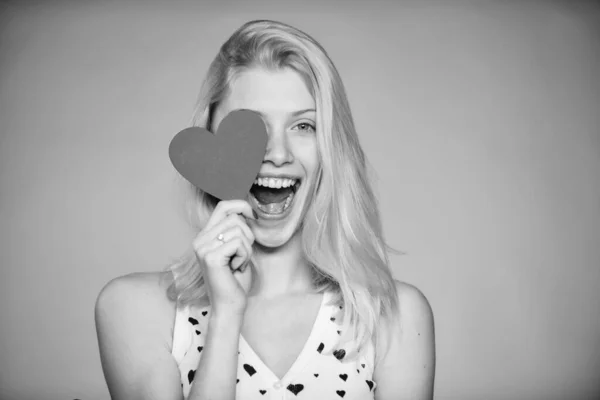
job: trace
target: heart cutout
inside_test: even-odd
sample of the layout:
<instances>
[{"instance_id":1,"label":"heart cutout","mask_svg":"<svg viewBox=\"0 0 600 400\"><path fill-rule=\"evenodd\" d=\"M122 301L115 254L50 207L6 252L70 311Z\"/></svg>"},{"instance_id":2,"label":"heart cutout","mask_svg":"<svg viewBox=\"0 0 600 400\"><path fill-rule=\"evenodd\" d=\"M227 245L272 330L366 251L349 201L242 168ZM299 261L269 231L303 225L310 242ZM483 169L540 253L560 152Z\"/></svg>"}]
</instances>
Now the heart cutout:
<instances>
[{"instance_id":1,"label":"heart cutout","mask_svg":"<svg viewBox=\"0 0 600 400\"><path fill-rule=\"evenodd\" d=\"M205 192L221 200L245 199L261 167L266 150L267 140L267 130L262 118L255 112L247 110L235 110L227 115L220 124L215 135L205 128L191 127L181 130L172 140L169 147L169 156L174 167L185 179Z\"/></svg>"}]
</instances>

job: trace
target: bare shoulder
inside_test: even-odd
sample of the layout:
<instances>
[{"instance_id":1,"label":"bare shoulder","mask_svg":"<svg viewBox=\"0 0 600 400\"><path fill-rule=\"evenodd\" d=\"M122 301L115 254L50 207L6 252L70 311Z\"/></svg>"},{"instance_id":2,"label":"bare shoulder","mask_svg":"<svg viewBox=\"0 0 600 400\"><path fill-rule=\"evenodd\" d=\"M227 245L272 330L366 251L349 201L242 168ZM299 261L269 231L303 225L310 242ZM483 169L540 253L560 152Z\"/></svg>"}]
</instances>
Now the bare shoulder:
<instances>
[{"instance_id":1,"label":"bare shoulder","mask_svg":"<svg viewBox=\"0 0 600 400\"><path fill-rule=\"evenodd\" d=\"M126 294L133 295L155 296L162 300L168 300L166 296L166 290L168 286L168 280L171 275L171 272L136 272L116 277L105 284L100 293L98 298L117 294L122 295Z\"/></svg>"},{"instance_id":2,"label":"bare shoulder","mask_svg":"<svg viewBox=\"0 0 600 400\"><path fill-rule=\"evenodd\" d=\"M382 329L378 335L378 339L383 345L388 344L393 348L413 336L421 336L426 337L429 335L433 336L434 320L433 311L427 298L423 292L414 285L396 280L394 280L399 309L397 315L392 315L393 319L389 325L384 324L380 326ZM386 352L378 357L378 364L385 359L389 352Z\"/></svg>"},{"instance_id":3,"label":"bare shoulder","mask_svg":"<svg viewBox=\"0 0 600 400\"><path fill-rule=\"evenodd\" d=\"M174 321L175 313L175 303L168 299L167 290L170 272L141 272L120 276L109 281L102 289L97 297L95 309L96 313L110 312L124 317L123 323L129 318L133 318L140 322L144 321L153 326L159 328L170 327Z\"/></svg>"},{"instance_id":4,"label":"bare shoulder","mask_svg":"<svg viewBox=\"0 0 600 400\"><path fill-rule=\"evenodd\" d=\"M400 310L400 325L405 328L417 328L421 327L427 329L431 323L433 325L433 311L427 298L421 290L411 284L395 280Z\"/></svg>"},{"instance_id":5,"label":"bare shoulder","mask_svg":"<svg viewBox=\"0 0 600 400\"><path fill-rule=\"evenodd\" d=\"M142 398L147 399L178 399L181 390L177 365L171 354L172 332L175 316L175 303L169 300L166 293L168 278L163 271L159 273L134 273L118 277L108 282L99 293L95 306L95 320L102 367L112 399Z\"/></svg>"},{"instance_id":6,"label":"bare shoulder","mask_svg":"<svg viewBox=\"0 0 600 400\"><path fill-rule=\"evenodd\" d=\"M385 353L378 355L374 374L374 378L378 385L376 395L376 400L395 399L432 399L435 373L435 339L433 311L428 300L421 290L411 284L395 281L399 305L398 316L390 326L391 330L380 337L388 345Z\"/></svg>"}]
</instances>

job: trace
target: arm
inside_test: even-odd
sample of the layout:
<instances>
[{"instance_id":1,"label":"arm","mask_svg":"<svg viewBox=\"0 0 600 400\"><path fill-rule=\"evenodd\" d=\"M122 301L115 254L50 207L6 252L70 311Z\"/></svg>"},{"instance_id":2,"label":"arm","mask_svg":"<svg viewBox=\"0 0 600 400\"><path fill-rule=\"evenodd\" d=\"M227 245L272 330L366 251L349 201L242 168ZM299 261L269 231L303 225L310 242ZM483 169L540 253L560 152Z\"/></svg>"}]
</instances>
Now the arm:
<instances>
[{"instance_id":1,"label":"arm","mask_svg":"<svg viewBox=\"0 0 600 400\"><path fill-rule=\"evenodd\" d=\"M174 305L166 299L165 289L160 287L157 279L148 275L136 274L118 278L108 283L102 290L96 302L95 316L102 366L112 400L183 400L180 371L171 353L172 337L172 328L174 321ZM187 400L196 400L215 399L234 399L235 395L238 355L237 351L242 322L240 315L211 315L208 328L205 347Z\"/></svg>"},{"instance_id":2,"label":"arm","mask_svg":"<svg viewBox=\"0 0 600 400\"><path fill-rule=\"evenodd\" d=\"M242 323L240 315L211 315L208 326L207 336L202 356L195 374L194 381L189 394L188 400L220 399L235 400L236 390L236 383L238 360L238 353L239 339Z\"/></svg>"},{"instance_id":3,"label":"arm","mask_svg":"<svg viewBox=\"0 0 600 400\"><path fill-rule=\"evenodd\" d=\"M420 400L433 400L435 368L435 346L434 321L431 308L425 296L415 287L404 283L396 282L400 308L399 324L395 324L390 335L389 349L377 362L374 374L374 380L378 383L375 399L380 400L397 400L401 399Z\"/></svg>"},{"instance_id":4,"label":"arm","mask_svg":"<svg viewBox=\"0 0 600 400\"><path fill-rule=\"evenodd\" d=\"M112 400L183 400L179 370L175 361L170 352L172 319L174 315L174 306L168 301L164 292L159 289L158 280L154 280L143 274L134 274L117 278L107 283L98 296L95 307L95 317L99 348L103 371Z\"/></svg>"},{"instance_id":5,"label":"arm","mask_svg":"<svg viewBox=\"0 0 600 400\"><path fill-rule=\"evenodd\" d=\"M175 303L169 301L158 274L134 274L115 279L105 286L98 297L95 310L97 331L103 370L113 400L181 400L183 396L179 369L171 353ZM239 338L246 301L247 283L252 282L252 268L246 268L251 256L254 237L244 218L254 219L252 208L246 201L232 200L219 202L206 225L194 240L193 245L198 261L205 266L205 277L213 313L209 322L205 350L194 375L194 383L190 389L189 400L221 399L231 400L235 398Z\"/></svg>"}]
</instances>

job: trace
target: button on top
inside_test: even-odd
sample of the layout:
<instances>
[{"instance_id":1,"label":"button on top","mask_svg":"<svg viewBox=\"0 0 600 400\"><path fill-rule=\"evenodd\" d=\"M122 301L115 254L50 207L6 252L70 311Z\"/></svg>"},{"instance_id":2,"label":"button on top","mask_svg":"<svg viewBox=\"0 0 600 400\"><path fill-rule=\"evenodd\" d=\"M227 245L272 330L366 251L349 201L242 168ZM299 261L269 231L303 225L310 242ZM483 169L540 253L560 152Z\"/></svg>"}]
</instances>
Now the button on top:
<instances>
[{"instance_id":1,"label":"button on top","mask_svg":"<svg viewBox=\"0 0 600 400\"><path fill-rule=\"evenodd\" d=\"M283 384L279 381L278 381L274 383L273 388L279 390L277 389L281 389L282 385Z\"/></svg>"}]
</instances>

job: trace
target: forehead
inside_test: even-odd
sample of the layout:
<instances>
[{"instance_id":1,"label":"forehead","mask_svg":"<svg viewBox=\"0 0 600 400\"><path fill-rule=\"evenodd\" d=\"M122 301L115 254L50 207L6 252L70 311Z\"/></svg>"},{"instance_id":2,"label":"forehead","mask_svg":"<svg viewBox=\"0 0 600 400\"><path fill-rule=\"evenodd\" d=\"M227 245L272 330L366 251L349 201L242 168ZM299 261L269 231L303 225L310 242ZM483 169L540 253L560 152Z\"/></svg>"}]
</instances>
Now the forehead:
<instances>
[{"instance_id":1,"label":"forehead","mask_svg":"<svg viewBox=\"0 0 600 400\"><path fill-rule=\"evenodd\" d=\"M287 114L298 110L315 108L315 102L305 82L300 74L289 68L273 71L262 68L253 68L239 73L231 84L229 94L221 104L219 114L223 116L236 109L248 109L262 112L267 115Z\"/></svg>"}]
</instances>

